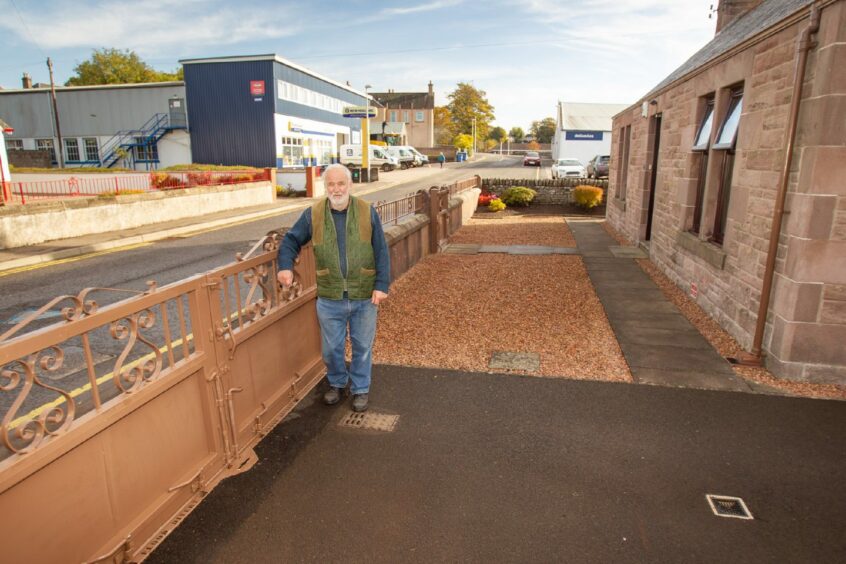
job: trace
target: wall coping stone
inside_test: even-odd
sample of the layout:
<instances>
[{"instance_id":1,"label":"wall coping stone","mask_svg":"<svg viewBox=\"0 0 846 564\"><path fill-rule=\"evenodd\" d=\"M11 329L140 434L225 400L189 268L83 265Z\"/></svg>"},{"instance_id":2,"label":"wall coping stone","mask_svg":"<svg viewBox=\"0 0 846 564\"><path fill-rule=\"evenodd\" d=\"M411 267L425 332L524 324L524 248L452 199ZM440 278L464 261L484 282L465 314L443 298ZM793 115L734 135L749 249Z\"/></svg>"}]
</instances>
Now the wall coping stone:
<instances>
[{"instance_id":1,"label":"wall coping stone","mask_svg":"<svg viewBox=\"0 0 846 564\"><path fill-rule=\"evenodd\" d=\"M19 204L0 206L0 217L30 215L64 210L97 207L105 205L125 204L149 200L159 200L193 195L231 192L262 183L270 185L270 181L262 180L261 181L222 185L206 186L155 191L141 194L112 195L108 197L90 196L84 196L50 200L34 201L23 205Z\"/></svg>"}]
</instances>

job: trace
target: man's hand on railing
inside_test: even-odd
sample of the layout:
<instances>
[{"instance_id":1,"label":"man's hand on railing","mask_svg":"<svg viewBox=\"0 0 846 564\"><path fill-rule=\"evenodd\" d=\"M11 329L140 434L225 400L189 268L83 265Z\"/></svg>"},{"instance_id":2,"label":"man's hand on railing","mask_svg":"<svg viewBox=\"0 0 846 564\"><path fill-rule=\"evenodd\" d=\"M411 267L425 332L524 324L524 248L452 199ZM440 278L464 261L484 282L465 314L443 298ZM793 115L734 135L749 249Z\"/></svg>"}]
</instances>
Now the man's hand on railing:
<instances>
[{"instance_id":1,"label":"man's hand on railing","mask_svg":"<svg viewBox=\"0 0 846 564\"><path fill-rule=\"evenodd\" d=\"M286 288L290 287L293 282L293 270L280 270L277 276L278 281L282 286Z\"/></svg>"}]
</instances>

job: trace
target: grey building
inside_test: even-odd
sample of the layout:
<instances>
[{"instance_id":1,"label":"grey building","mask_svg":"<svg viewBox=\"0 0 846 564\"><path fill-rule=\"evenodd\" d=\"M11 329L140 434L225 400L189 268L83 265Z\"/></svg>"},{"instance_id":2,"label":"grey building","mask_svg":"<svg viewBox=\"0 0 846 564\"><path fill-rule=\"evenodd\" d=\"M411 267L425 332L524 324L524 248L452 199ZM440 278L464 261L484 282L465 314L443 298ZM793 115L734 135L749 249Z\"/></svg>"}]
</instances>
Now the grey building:
<instances>
[{"instance_id":1,"label":"grey building","mask_svg":"<svg viewBox=\"0 0 846 564\"><path fill-rule=\"evenodd\" d=\"M62 154L67 167L96 166L123 166L144 170L191 162L185 103L185 87L183 81L141 84L57 87L56 92L62 139ZM56 149L58 143L49 88L22 88L13 90L0 90L0 114L15 122L15 131L5 139L10 161L15 163L14 150L45 149L51 151L53 163L57 161Z\"/></svg>"}]
</instances>

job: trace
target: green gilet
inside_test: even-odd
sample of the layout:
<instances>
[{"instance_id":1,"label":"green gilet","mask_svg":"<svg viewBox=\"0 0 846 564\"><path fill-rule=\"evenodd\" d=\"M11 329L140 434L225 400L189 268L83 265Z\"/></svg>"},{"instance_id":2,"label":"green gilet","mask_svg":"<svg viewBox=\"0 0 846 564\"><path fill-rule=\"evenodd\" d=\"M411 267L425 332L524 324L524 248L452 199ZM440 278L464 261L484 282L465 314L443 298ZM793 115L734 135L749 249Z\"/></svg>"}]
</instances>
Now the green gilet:
<instances>
[{"instance_id":1,"label":"green gilet","mask_svg":"<svg viewBox=\"0 0 846 564\"><path fill-rule=\"evenodd\" d=\"M375 286L375 261L371 238L372 232L370 204L351 195L347 209L345 234L347 275L345 280L340 267L340 257L336 231L328 198L314 204L311 209L312 239L316 261L317 289L319 297L336 300L342 299L345 290L350 299L370 299Z\"/></svg>"}]
</instances>

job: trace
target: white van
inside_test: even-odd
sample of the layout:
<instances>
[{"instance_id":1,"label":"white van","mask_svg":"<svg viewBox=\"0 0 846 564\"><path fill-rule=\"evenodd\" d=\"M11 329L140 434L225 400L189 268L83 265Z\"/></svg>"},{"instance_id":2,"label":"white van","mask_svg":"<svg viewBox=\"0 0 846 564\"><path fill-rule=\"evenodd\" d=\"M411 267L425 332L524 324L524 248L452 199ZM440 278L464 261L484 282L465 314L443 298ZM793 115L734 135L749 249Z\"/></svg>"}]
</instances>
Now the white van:
<instances>
[{"instance_id":1,"label":"white van","mask_svg":"<svg viewBox=\"0 0 846 564\"><path fill-rule=\"evenodd\" d=\"M383 147L371 145L369 147L369 164L380 168L385 171L393 170L399 166L399 160L383 151ZM340 147L340 163L350 167L362 167L362 145L357 145L347 144Z\"/></svg>"},{"instance_id":2,"label":"white van","mask_svg":"<svg viewBox=\"0 0 846 564\"><path fill-rule=\"evenodd\" d=\"M428 157L420 152L415 148L411 146L403 146L408 150L417 157L417 166L428 165L429 161Z\"/></svg>"},{"instance_id":3,"label":"white van","mask_svg":"<svg viewBox=\"0 0 846 564\"><path fill-rule=\"evenodd\" d=\"M407 147L401 146L387 146L383 148L388 154L397 159L402 169L406 169L412 167L417 166L419 161L416 157Z\"/></svg>"}]
</instances>

